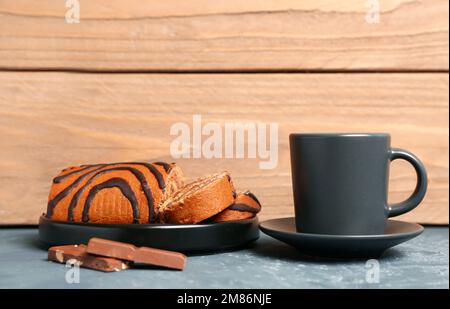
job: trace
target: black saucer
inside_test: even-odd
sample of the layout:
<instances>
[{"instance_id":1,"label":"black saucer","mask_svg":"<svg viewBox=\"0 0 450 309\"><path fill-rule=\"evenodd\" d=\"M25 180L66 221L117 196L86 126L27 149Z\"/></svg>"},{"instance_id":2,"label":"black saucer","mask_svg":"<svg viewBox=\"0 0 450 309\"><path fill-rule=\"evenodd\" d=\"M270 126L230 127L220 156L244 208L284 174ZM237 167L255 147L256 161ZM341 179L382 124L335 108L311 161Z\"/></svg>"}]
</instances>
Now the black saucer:
<instances>
[{"instance_id":1,"label":"black saucer","mask_svg":"<svg viewBox=\"0 0 450 309\"><path fill-rule=\"evenodd\" d=\"M421 234L424 229L421 225L407 222L392 220L388 220L385 233L380 235L327 235L300 233L296 233L295 220L293 217L268 220L261 223L259 228L266 234L295 247L302 253L312 256L339 258L360 258L379 257L389 248L411 239Z\"/></svg>"},{"instance_id":2,"label":"black saucer","mask_svg":"<svg viewBox=\"0 0 450 309\"><path fill-rule=\"evenodd\" d=\"M167 224L91 224L55 221L50 220L41 215L39 223L39 238L45 243L52 246L56 245L77 244L86 244L90 238L97 237L130 243L140 246L145 246L175 251L190 253L204 253L236 249L246 244L259 238L258 221L257 217L249 219L207 224L177 225Z\"/></svg>"}]
</instances>

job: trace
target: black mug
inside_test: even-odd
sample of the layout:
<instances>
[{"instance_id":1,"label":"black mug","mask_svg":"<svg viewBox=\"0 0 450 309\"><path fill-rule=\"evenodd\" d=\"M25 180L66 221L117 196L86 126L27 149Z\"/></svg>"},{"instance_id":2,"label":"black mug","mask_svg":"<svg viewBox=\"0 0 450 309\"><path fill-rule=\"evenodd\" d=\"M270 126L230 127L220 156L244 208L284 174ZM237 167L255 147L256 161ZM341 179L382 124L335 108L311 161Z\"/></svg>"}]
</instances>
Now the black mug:
<instances>
[{"instance_id":1,"label":"black mug","mask_svg":"<svg viewBox=\"0 0 450 309\"><path fill-rule=\"evenodd\" d=\"M390 147L390 134L376 133L374 134L290 134L290 150L296 226L297 232L334 235L364 235L383 234L387 219L407 212L415 208L424 198L427 188L427 175L424 165L416 156L405 150ZM406 200L398 204L388 205L387 200L390 162L397 159L404 159L413 165L417 174L417 183L414 193Z\"/></svg>"}]
</instances>

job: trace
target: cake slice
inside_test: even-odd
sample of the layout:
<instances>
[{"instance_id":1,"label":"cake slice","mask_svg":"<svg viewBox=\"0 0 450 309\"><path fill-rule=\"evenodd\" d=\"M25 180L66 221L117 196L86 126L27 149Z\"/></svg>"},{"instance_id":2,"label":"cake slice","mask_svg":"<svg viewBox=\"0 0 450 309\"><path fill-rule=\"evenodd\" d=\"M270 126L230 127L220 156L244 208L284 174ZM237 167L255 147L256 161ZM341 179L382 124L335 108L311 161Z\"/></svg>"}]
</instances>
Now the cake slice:
<instances>
[{"instance_id":1,"label":"cake slice","mask_svg":"<svg viewBox=\"0 0 450 309\"><path fill-rule=\"evenodd\" d=\"M158 211L160 223L185 224L195 224L211 217L219 213L234 203L234 200L236 195L234 187L228 172L222 172L199 178L193 182L188 184L178 191L173 195L165 200L160 206Z\"/></svg>"},{"instance_id":2,"label":"cake slice","mask_svg":"<svg viewBox=\"0 0 450 309\"><path fill-rule=\"evenodd\" d=\"M210 222L218 222L247 219L254 217L261 209L261 205L255 195L249 191L238 194L233 204L218 214L211 218Z\"/></svg>"}]
</instances>

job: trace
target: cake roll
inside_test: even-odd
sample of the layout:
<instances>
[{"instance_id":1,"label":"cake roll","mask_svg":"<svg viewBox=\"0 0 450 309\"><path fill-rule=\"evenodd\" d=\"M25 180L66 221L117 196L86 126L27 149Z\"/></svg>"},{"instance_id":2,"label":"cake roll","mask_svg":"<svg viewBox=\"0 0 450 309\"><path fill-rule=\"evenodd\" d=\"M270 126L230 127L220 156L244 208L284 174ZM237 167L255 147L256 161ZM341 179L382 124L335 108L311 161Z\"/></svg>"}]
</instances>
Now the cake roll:
<instances>
[{"instance_id":1,"label":"cake roll","mask_svg":"<svg viewBox=\"0 0 450 309\"><path fill-rule=\"evenodd\" d=\"M174 163L156 162L152 163L140 162L123 162L119 163L98 164L73 166L64 169L54 178L49 194L46 217L53 220L75 222L111 224L140 224L156 222L159 215L158 211L162 203L180 189L184 184L182 170Z\"/></svg>"}]
</instances>

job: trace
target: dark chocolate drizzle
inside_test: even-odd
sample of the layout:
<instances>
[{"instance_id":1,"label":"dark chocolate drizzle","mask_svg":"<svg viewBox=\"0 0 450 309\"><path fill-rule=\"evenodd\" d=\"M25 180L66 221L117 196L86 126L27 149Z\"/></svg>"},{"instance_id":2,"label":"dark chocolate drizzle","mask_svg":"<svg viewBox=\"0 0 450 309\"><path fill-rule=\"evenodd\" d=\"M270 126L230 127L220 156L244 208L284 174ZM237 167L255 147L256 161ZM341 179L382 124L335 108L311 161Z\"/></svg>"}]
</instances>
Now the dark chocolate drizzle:
<instances>
[{"instance_id":1,"label":"dark chocolate drizzle","mask_svg":"<svg viewBox=\"0 0 450 309\"><path fill-rule=\"evenodd\" d=\"M59 183L66 178L73 175L84 171L95 166L105 166L105 164L97 164L93 165L82 165L80 166L81 168L71 172L65 174L54 178L53 181L53 183ZM63 172L67 170L68 169L64 169Z\"/></svg>"},{"instance_id":2,"label":"dark chocolate drizzle","mask_svg":"<svg viewBox=\"0 0 450 309\"><path fill-rule=\"evenodd\" d=\"M246 204L238 203L240 204L233 204L227 208L230 210L232 210L244 212L258 213L260 209L255 208L250 206Z\"/></svg>"},{"instance_id":3,"label":"dark chocolate drizzle","mask_svg":"<svg viewBox=\"0 0 450 309\"><path fill-rule=\"evenodd\" d=\"M78 203L79 198L87 187L99 176L112 171L122 170L131 172L140 182L142 188L146 197L148 205L149 211L149 221L150 223L154 222L155 215L154 212L154 202L152 193L144 174L137 169L130 167L114 167L106 169L100 171L95 174L81 187L78 190L73 196L68 209L68 221L72 221L74 220L73 216L73 212Z\"/></svg>"},{"instance_id":4,"label":"dark chocolate drizzle","mask_svg":"<svg viewBox=\"0 0 450 309\"><path fill-rule=\"evenodd\" d=\"M165 187L165 183L164 179L162 175L153 165L148 163L134 162L123 162L119 163L87 165L83 168L66 174L61 176L56 177L54 180L55 183L59 183L65 178L69 176L69 174L73 174L84 171L89 168L99 166L80 176L72 183L59 193L51 200L48 203L46 216L50 219L53 215L54 209L58 203L65 197L83 180L87 177L100 170L106 167L117 165L124 165L128 164L133 165L141 165L146 167L154 176L158 183L159 188L164 191ZM154 212L153 203L149 204L149 222L153 222L154 218ZM146 192L147 199L149 202L149 199ZM70 213L68 213L68 217L70 217ZM143 186L144 192L146 191ZM143 184L142 180L140 184ZM150 200L153 201L153 198Z\"/></svg>"},{"instance_id":5,"label":"dark chocolate drizzle","mask_svg":"<svg viewBox=\"0 0 450 309\"><path fill-rule=\"evenodd\" d=\"M71 184L65 188L59 193L51 200L48 202L47 211L47 217L50 218L52 217L54 209L59 202L71 192L73 188L77 186L80 182L88 176L97 171L105 167L107 165L103 165L90 171L80 176Z\"/></svg>"},{"instance_id":6,"label":"dark chocolate drizzle","mask_svg":"<svg viewBox=\"0 0 450 309\"><path fill-rule=\"evenodd\" d=\"M108 166L125 164L138 165L142 165L146 167L155 177L158 183L158 185L163 191L165 188L165 183L164 178L162 175L152 164L140 162L118 162L120 163L100 164L90 165L86 165L82 168L77 170L54 178L53 181L55 183L59 183L66 178L72 175L77 173L82 172L88 169L96 166L100 166L104 167Z\"/></svg>"},{"instance_id":7,"label":"dark chocolate drizzle","mask_svg":"<svg viewBox=\"0 0 450 309\"><path fill-rule=\"evenodd\" d=\"M153 174L156 179L158 183L159 188L164 191L165 189L165 183L163 175L159 172L157 168L151 164L147 163L137 162L123 162L121 163L116 163L113 165L121 164L140 165L144 166Z\"/></svg>"},{"instance_id":8,"label":"dark chocolate drizzle","mask_svg":"<svg viewBox=\"0 0 450 309\"><path fill-rule=\"evenodd\" d=\"M165 162L153 162L153 164L158 165L163 167L166 173L169 173L172 167L171 166L171 165Z\"/></svg>"},{"instance_id":9,"label":"dark chocolate drizzle","mask_svg":"<svg viewBox=\"0 0 450 309\"><path fill-rule=\"evenodd\" d=\"M247 204L242 203L238 203L230 205L227 209L244 212L258 213L261 209L261 205L260 203L254 194L249 191L247 191L243 193L243 194L249 197L255 201L259 207L256 208L251 206Z\"/></svg>"},{"instance_id":10,"label":"dark chocolate drizzle","mask_svg":"<svg viewBox=\"0 0 450 309\"><path fill-rule=\"evenodd\" d=\"M89 222L89 212L92 201L97 193L101 190L107 188L111 188L116 187L120 189L122 193L129 201L131 205L133 213L133 223L138 223L139 215L139 209L138 209L136 196L127 182L127 181L121 178L112 178L91 188L86 199L83 210L82 221L85 222Z\"/></svg>"},{"instance_id":11,"label":"dark chocolate drizzle","mask_svg":"<svg viewBox=\"0 0 450 309\"><path fill-rule=\"evenodd\" d=\"M75 169L76 167L72 166L73 167L70 167L62 169L61 173L62 172L66 172L66 171ZM77 168L80 168L84 166L80 166Z\"/></svg>"},{"instance_id":12,"label":"dark chocolate drizzle","mask_svg":"<svg viewBox=\"0 0 450 309\"><path fill-rule=\"evenodd\" d=\"M261 207L261 204L255 195L249 191L247 191L243 194L250 197L251 198Z\"/></svg>"}]
</instances>

